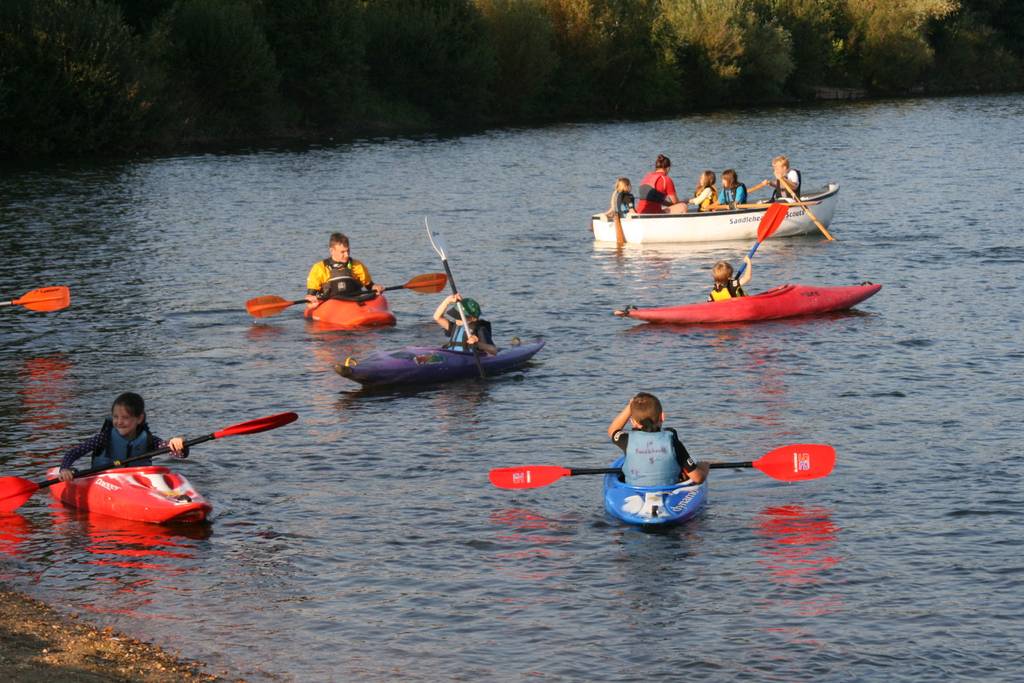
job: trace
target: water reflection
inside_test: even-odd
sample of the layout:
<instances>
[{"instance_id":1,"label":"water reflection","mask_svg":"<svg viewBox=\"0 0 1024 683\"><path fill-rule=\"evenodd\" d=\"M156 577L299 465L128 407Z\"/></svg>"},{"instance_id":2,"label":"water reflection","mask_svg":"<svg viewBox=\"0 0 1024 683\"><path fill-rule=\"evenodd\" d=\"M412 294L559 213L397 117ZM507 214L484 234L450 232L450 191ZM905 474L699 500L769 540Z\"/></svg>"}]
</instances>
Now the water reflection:
<instances>
[{"instance_id":1,"label":"water reflection","mask_svg":"<svg viewBox=\"0 0 1024 683\"><path fill-rule=\"evenodd\" d=\"M50 502L51 524L46 535L63 539L74 549L70 552L76 559L72 573L82 573L85 579L102 584L118 594L118 600L106 600L106 591L100 591L94 601L82 606L87 610L111 614L134 614L152 600L152 593L164 587L168 579L175 581L198 568L201 558L198 551L199 543L212 535L212 527L208 524L168 526L131 521L69 509L56 502Z\"/></svg>"},{"instance_id":2,"label":"water reflection","mask_svg":"<svg viewBox=\"0 0 1024 683\"><path fill-rule=\"evenodd\" d=\"M25 431L24 441L28 444L50 440L50 432L69 429L66 408L74 403L73 381L69 376L75 365L65 353L55 353L48 355L24 358L18 370L19 385L17 392L21 406L21 413Z\"/></svg>"},{"instance_id":3,"label":"water reflection","mask_svg":"<svg viewBox=\"0 0 1024 683\"><path fill-rule=\"evenodd\" d=\"M539 582L566 576L566 568L558 561L570 558L571 552L565 547L556 547L570 542L572 537L561 530L562 524L559 520L551 519L525 508L508 508L491 511L490 521L498 530L494 538L505 549L495 553L493 557L497 564L497 571L518 581Z\"/></svg>"},{"instance_id":4,"label":"water reflection","mask_svg":"<svg viewBox=\"0 0 1024 683\"><path fill-rule=\"evenodd\" d=\"M21 514L13 513L0 513L0 553L14 557L22 555L25 551L22 547L32 531L32 526Z\"/></svg>"},{"instance_id":5,"label":"water reflection","mask_svg":"<svg viewBox=\"0 0 1024 683\"><path fill-rule=\"evenodd\" d=\"M807 507L797 504L768 507L760 512L757 519L757 534L760 539L761 558L759 562L767 571L768 578L782 586L804 586L821 584L825 579L825 573L840 565L840 558L834 553L839 529L832 520L830 510L823 507Z\"/></svg>"}]
</instances>

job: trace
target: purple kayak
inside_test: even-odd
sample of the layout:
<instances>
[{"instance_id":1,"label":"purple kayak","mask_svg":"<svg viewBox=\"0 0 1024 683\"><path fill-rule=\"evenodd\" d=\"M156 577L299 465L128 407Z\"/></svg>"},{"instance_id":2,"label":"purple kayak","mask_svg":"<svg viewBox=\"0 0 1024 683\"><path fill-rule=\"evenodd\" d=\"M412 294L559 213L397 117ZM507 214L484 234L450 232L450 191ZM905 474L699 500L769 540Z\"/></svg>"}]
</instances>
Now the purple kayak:
<instances>
[{"instance_id":1,"label":"purple kayak","mask_svg":"<svg viewBox=\"0 0 1024 683\"><path fill-rule=\"evenodd\" d=\"M361 359L349 357L334 366L335 370L344 377L366 386L380 386L437 383L480 376L472 353L452 351L435 347L407 347L398 350L374 352ZM501 349L497 355L478 354L485 376L496 375L516 368L524 364L544 346L544 341L537 340Z\"/></svg>"}]
</instances>

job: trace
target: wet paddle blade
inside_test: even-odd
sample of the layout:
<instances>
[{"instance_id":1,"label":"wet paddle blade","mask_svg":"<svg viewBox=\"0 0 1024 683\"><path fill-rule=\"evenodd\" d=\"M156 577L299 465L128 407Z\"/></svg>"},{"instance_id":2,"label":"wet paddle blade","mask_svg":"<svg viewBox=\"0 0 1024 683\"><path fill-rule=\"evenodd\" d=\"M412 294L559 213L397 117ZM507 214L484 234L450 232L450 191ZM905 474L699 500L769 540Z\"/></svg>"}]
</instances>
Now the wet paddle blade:
<instances>
[{"instance_id":1,"label":"wet paddle blade","mask_svg":"<svg viewBox=\"0 0 1024 683\"><path fill-rule=\"evenodd\" d=\"M835 462L836 455L834 447L824 444L791 444L775 449L753 462L753 466L768 476L782 481L800 481L824 477L832 472Z\"/></svg>"},{"instance_id":2,"label":"wet paddle blade","mask_svg":"<svg viewBox=\"0 0 1024 683\"><path fill-rule=\"evenodd\" d=\"M442 260L443 261L447 261L447 246L440 234L435 232L430 229L426 218L425 216L424 221L432 247Z\"/></svg>"},{"instance_id":3,"label":"wet paddle blade","mask_svg":"<svg viewBox=\"0 0 1024 683\"><path fill-rule=\"evenodd\" d=\"M546 486L565 476L571 476L572 471L567 468L556 466L534 465L492 469L489 474L489 479L493 485L500 488L513 489L537 488Z\"/></svg>"},{"instance_id":4,"label":"wet paddle blade","mask_svg":"<svg viewBox=\"0 0 1024 683\"><path fill-rule=\"evenodd\" d=\"M298 302L290 301L274 295L267 295L254 298L247 301L246 306L247 312L254 317L260 318L273 316Z\"/></svg>"},{"instance_id":5,"label":"wet paddle blade","mask_svg":"<svg viewBox=\"0 0 1024 683\"><path fill-rule=\"evenodd\" d=\"M70 306L70 289L65 286L56 286L36 289L11 302L15 305L21 305L30 310L43 312L60 310Z\"/></svg>"},{"instance_id":6,"label":"wet paddle blade","mask_svg":"<svg viewBox=\"0 0 1024 683\"><path fill-rule=\"evenodd\" d=\"M757 238L758 242L764 241L774 233L785 219L788 213L788 205L781 203L773 203L765 213L758 225Z\"/></svg>"},{"instance_id":7,"label":"wet paddle blade","mask_svg":"<svg viewBox=\"0 0 1024 683\"><path fill-rule=\"evenodd\" d=\"M259 418L234 425L223 429L213 434L213 438L222 438L228 436L257 433L274 429L297 420L298 416L295 412L286 412L270 416Z\"/></svg>"},{"instance_id":8,"label":"wet paddle blade","mask_svg":"<svg viewBox=\"0 0 1024 683\"><path fill-rule=\"evenodd\" d=\"M403 287L421 293L437 293L443 290L447 283L447 276L443 273L430 273L417 276L408 281Z\"/></svg>"},{"instance_id":9,"label":"wet paddle blade","mask_svg":"<svg viewBox=\"0 0 1024 683\"><path fill-rule=\"evenodd\" d=\"M37 483L18 477L5 477L0 479L0 513L5 512L12 512L21 506L39 487Z\"/></svg>"}]
</instances>

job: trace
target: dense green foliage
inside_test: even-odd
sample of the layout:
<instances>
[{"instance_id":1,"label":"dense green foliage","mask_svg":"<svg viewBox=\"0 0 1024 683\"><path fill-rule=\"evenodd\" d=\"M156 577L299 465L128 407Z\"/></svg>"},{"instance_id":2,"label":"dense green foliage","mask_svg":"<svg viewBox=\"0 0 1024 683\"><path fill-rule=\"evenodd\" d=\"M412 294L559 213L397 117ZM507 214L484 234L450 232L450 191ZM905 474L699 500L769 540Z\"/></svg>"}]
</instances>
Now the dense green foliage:
<instances>
[{"instance_id":1,"label":"dense green foliage","mask_svg":"<svg viewBox=\"0 0 1024 683\"><path fill-rule=\"evenodd\" d=\"M203 142L493 124L665 114L737 103L777 102L811 97L822 87L856 88L875 94L1009 90L1024 88L1024 4L1017 0L4 0L0 5L0 155L112 153Z\"/></svg>"}]
</instances>

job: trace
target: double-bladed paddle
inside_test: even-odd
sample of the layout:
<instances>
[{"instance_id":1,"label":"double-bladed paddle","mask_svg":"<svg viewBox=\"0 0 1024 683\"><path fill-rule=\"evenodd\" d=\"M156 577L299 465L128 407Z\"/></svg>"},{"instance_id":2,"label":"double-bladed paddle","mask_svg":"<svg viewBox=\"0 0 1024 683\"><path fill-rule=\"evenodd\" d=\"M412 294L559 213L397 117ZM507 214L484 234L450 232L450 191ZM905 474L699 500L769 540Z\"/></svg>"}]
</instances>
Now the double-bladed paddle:
<instances>
[{"instance_id":1,"label":"double-bladed paddle","mask_svg":"<svg viewBox=\"0 0 1024 683\"><path fill-rule=\"evenodd\" d=\"M424 222L432 247L441 259L454 295L459 295L447 258L447 246L439 233L431 230L425 216ZM455 302L468 345L468 339L471 334L468 325L465 312L458 298ZM485 379L486 375L479 357L479 352L474 343L471 347L476 366L481 379Z\"/></svg>"},{"instance_id":2,"label":"double-bladed paddle","mask_svg":"<svg viewBox=\"0 0 1024 683\"><path fill-rule=\"evenodd\" d=\"M710 463L709 469L746 468L755 468L770 477L784 481L801 481L827 476L833 469L835 462L835 451L833 447L825 444L792 444L777 448L754 461ZM547 486L564 477L597 474L622 474L621 468L572 468L542 465L529 465L525 466L492 469L489 474L490 481L495 487L511 489L537 488Z\"/></svg>"},{"instance_id":3,"label":"double-bladed paddle","mask_svg":"<svg viewBox=\"0 0 1024 683\"><path fill-rule=\"evenodd\" d=\"M305 299L299 300L288 300L272 294L253 298L246 302L246 308L249 314L258 318L270 317L278 314L292 305L308 303ZM413 278L404 284L386 287L382 291L391 291L401 289L407 289L424 294L440 292L448 282L445 273L426 273Z\"/></svg>"},{"instance_id":4,"label":"double-bladed paddle","mask_svg":"<svg viewBox=\"0 0 1024 683\"><path fill-rule=\"evenodd\" d=\"M295 412L285 412L248 421L230 426L213 433L185 441L185 446L190 447L211 440L235 435L252 434L270 430L291 423L299 417ZM36 491L60 483L61 479L52 479L37 483L18 477L2 477L0 481L0 513L13 511L22 505ZM170 452L170 447L163 447L110 465L91 468L77 473L75 478L85 477L106 470L124 466L132 462L147 459Z\"/></svg>"},{"instance_id":5,"label":"double-bladed paddle","mask_svg":"<svg viewBox=\"0 0 1024 683\"><path fill-rule=\"evenodd\" d=\"M758 224L757 236L757 240L748 253L748 258L752 258L762 242L772 235L786 218L788 211L788 205L781 203L773 203L769 207ZM736 272L735 278L738 279L746 268L746 263L743 263Z\"/></svg>"},{"instance_id":6,"label":"double-bladed paddle","mask_svg":"<svg viewBox=\"0 0 1024 683\"><path fill-rule=\"evenodd\" d=\"M30 310L44 312L54 311L64 309L70 305L70 289L65 286L51 286L32 290L14 300L0 302L0 306L20 305Z\"/></svg>"}]
</instances>

